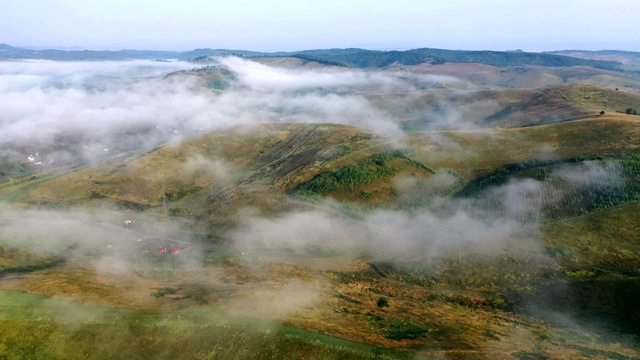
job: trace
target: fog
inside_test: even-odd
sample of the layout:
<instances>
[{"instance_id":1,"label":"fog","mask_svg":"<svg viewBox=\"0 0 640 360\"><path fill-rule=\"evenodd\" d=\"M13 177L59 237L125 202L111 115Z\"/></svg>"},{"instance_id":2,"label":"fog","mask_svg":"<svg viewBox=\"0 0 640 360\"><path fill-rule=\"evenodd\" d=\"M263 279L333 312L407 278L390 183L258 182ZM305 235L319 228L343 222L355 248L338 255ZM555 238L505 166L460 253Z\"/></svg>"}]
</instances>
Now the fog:
<instances>
[{"instance_id":1,"label":"fog","mask_svg":"<svg viewBox=\"0 0 640 360\"><path fill-rule=\"evenodd\" d=\"M297 212L273 218L248 217L239 228L230 234L239 251L258 252L269 250L288 251L296 255L311 255L321 249L320 253L347 254L354 256L369 255L372 260L389 262L416 261L427 261L461 250L468 254L491 254L500 253L507 247L518 246L523 249L541 252L543 248L540 239L538 218L523 222L525 215L533 213L538 215L543 202L530 200L534 198L541 198L544 188L542 183L532 180L510 182L503 186L498 187L476 199L462 199L450 200L431 194L430 207L407 210L376 210L353 216L346 216L335 203L330 202L313 210ZM497 202L508 211L499 213L482 206L488 202Z\"/></svg>"},{"instance_id":2,"label":"fog","mask_svg":"<svg viewBox=\"0 0 640 360\"><path fill-rule=\"evenodd\" d=\"M460 80L450 76L415 74L392 71L369 71L347 70L335 67L328 67L324 69L294 69L278 68L235 57L218 58L219 63L236 73L240 84L256 90L267 91L281 91L290 92L317 88L338 91L346 91L351 89L368 90L374 90L378 92L398 92L413 91L425 86L441 83L459 82Z\"/></svg>"},{"instance_id":3,"label":"fog","mask_svg":"<svg viewBox=\"0 0 640 360\"><path fill-rule=\"evenodd\" d=\"M572 189L585 186L585 178L590 178L589 186L615 186L624 181L622 173L602 175L609 165L588 164L584 166L560 167L545 180L515 179L471 197L456 198L442 197L436 193L420 195L432 198L425 205L401 209L384 209L360 212L351 210L329 200L291 212L269 215L247 210L235 227L224 234L224 247L234 254L250 273L258 274L265 271L265 259L274 256L284 263L300 258L343 256L366 259L371 262L395 264L418 263L428 267L444 259L470 256L491 259L503 256L536 257L541 260L525 266L527 272L534 273L553 266L542 239L542 208L550 202L559 202L563 197L556 185L556 178L579 182ZM30 249L38 253L51 253L71 261L63 267L90 266L98 276L132 278L129 274L162 274L162 267L192 274L177 284L187 288L203 288L206 294L222 284L219 279L239 277L236 269L214 268L201 273L206 258L210 257L211 245L198 236L206 232L206 224L178 218L171 220L150 213L79 207L57 210L5 204L0 207L1 243ZM238 285L231 288L234 295L226 308L232 316L246 315L257 304L261 304L259 314L278 317L307 308L320 298L322 286L317 281L278 278L267 283L252 283L246 287ZM157 247L189 242L194 247L179 257L158 263ZM185 167L207 166L228 185L231 181L224 172L228 165L196 157L186 161ZM400 178L394 182L397 191L415 196L413 185Z\"/></svg>"},{"instance_id":4,"label":"fog","mask_svg":"<svg viewBox=\"0 0 640 360\"><path fill-rule=\"evenodd\" d=\"M596 187L621 186L627 180L617 165L588 162L582 165L560 167L544 179L514 179L467 197L444 196L437 191L420 191L420 185L438 189L438 182L451 183L452 174L436 173L425 186L414 179L400 176L392 180L394 190L405 207L361 210L347 207L329 199L289 207L297 210L281 213L257 212L249 208L241 210L233 228L215 229L223 240L212 245L206 219L192 220L107 207L63 206L57 209L3 203L0 207L0 242L42 253L51 253L62 259L59 269L84 267L111 285L124 278L138 278L125 286L113 285L113 289L126 294L139 286L147 294L168 284L186 292L172 295L193 305L220 305L229 316L259 315L281 319L314 306L327 292L327 282L284 274L265 279L267 271L283 271L267 267L271 255L286 264L296 259L343 257L357 258L369 264L386 263L399 265L410 262L428 266L444 259L471 257L491 259L505 255L540 260L523 266L523 271L534 274L543 269L556 269L542 239L545 206L561 202L568 192ZM395 99L398 108L419 101L405 93L429 91L461 81L451 77L418 75L395 71L366 71L328 67L291 69L274 67L235 57L215 58L204 68L201 64L151 61L63 63L40 61L0 62L0 160L44 170L92 163L121 154L146 149L217 130L264 122L342 123L375 130L378 135L407 144L402 122L412 117L423 119L425 129L478 129L477 123L468 118L474 107L458 107L441 100L436 111L427 107L407 111L402 119L372 99ZM221 187L233 186L235 167L223 160L192 156L171 172L184 173L202 169L202 178L215 179ZM423 132L423 141L451 149L457 158L472 158L476 155L439 132ZM184 256L160 260L153 252L170 244L180 244ZM229 251L234 262L220 266L212 252ZM121 306L160 305L147 298ZM494 131L487 130L480 133L489 141L494 140ZM1 176L6 181L16 176L9 170ZM488 109L496 105L488 102L476 106ZM568 315L566 323L574 327L574 320ZM219 287L231 295L219 295Z\"/></svg>"},{"instance_id":5,"label":"fog","mask_svg":"<svg viewBox=\"0 0 640 360\"><path fill-rule=\"evenodd\" d=\"M402 137L400 120L387 110L371 103L365 95L369 93L384 94L400 94L458 81L453 77L417 75L394 71L367 71L332 68L295 70L274 67L235 57L211 58L214 69L230 71L224 91L215 91L207 87L207 71L195 72L203 65L177 61L81 62L22 61L5 61L0 63L0 138L3 154L35 158L30 162L49 167L76 165L129 151L148 148L194 135L248 123L282 121L288 122L341 123L370 128L392 137ZM447 116L435 121L432 127L464 128L469 126L450 110Z\"/></svg>"},{"instance_id":6,"label":"fog","mask_svg":"<svg viewBox=\"0 0 640 360\"><path fill-rule=\"evenodd\" d=\"M235 57L212 58L204 71L201 64L174 61L82 62L18 61L0 63L0 143L6 159L23 158L23 163L50 167L97 160L130 150L148 148L210 131L257 122L324 122L348 124L373 129L383 136L404 139L399 120L379 106L375 106L364 94L374 92L382 96L417 91L460 81L452 77L418 75L395 71L363 71L331 67L290 69L274 67ZM535 237L542 198L558 195L542 195L542 191L554 191L539 182L529 180L506 184L484 195L486 203L500 203L501 214L490 214L467 200L456 200L445 213L432 210L408 212L376 210L356 220L317 210L300 212L274 218L251 218L231 234L238 248L265 247L285 247L297 254L303 254L310 245L327 247L331 251L357 253L368 247L372 255L393 258L408 255L430 258L457 247L491 251L514 239ZM437 113L429 112L419 115L434 120L427 123L427 128L475 129L478 125L466 120L465 110L442 102ZM597 167L566 172L562 176L574 187L581 186L582 179L598 182L606 181L611 172ZM192 158L184 165L185 169L205 166L227 185L230 180L225 163L210 163L202 158ZM207 87L207 78L190 75L222 70L232 73L222 91ZM454 156L471 157L476 156L436 132L426 132L424 140L430 143L447 143L447 147L460 152ZM532 223L522 224L522 217L534 219ZM434 199L431 203L444 203L445 199ZM489 140L493 133L487 129L486 135Z\"/></svg>"}]
</instances>

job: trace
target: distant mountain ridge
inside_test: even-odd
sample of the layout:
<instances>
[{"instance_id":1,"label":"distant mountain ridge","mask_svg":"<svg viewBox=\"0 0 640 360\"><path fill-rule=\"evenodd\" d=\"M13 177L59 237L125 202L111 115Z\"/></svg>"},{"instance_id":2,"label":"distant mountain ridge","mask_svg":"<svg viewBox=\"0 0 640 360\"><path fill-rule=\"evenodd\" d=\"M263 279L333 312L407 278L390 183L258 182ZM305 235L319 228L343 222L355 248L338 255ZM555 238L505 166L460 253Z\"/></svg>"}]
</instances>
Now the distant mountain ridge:
<instances>
[{"instance_id":1,"label":"distant mountain ridge","mask_svg":"<svg viewBox=\"0 0 640 360\"><path fill-rule=\"evenodd\" d=\"M0 59L37 59L63 61L91 61L144 60L167 59L191 60L203 56L210 56L233 55L248 57L264 56L266 53L242 50L212 49L197 49L189 51L182 51L134 50L120 50L116 51L102 50L60 50L54 49L38 50L15 47L5 44L0 44Z\"/></svg>"},{"instance_id":2,"label":"distant mountain ridge","mask_svg":"<svg viewBox=\"0 0 640 360\"><path fill-rule=\"evenodd\" d=\"M593 60L614 61L622 63L624 65L640 66L640 52L613 50L587 51L586 50L564 50L560 51L546 52L549 54L569 56L584 59Z\"/></svg>"},{"instance_id":3,"label":"distant mountain ridge","mask_svg":"<svg viewBox=\"0 0 640 360\"><path fill-rule=\"evenodd\" d=\"M576 53L580 53L592 55L623 55L636 57L640 57L640 52L629 51L619 50L599 50L595 51L589 50L559 50L557 51L548 51L543 53L559 55L566 55Z\"/></svg>"},{"instance_id":4,"label":"distant mountain ridge","mask_svg":"<svg viewBox=\"0 0 640 360\"><path fill-rule=\"evenodd\" d=\"M144 60L167 59L175 59L191 61L202 57L232 55L246 57L293 57L308 61L313 61L329 65L358 68L385 67L395 63L406 65L415 65L427 62L438 64L447 62L466 63L478 63L499 66L521 66L525 65L562 67L571 66L585 66L614 71L630 71L620 67L624 65L619 61L588 59L556 53L538 53L518 51L476 51L424 48L401 51L384 51L353 48L341 49L322 49L291 52L262 52L243 50L217 49L198 49L187 51L125 50L114 51L98 50L35 50L16 47L0 43L0 59L41 59L63 61L110 61L140 59Z\"/></svg>"},{"instance_id":5,"label":"distant mountain ridge","mask_svg":"<svg viewBox=\"0 0 640 360\"><path fill-rule=\"evenodd\" d=\"M451 50L427 48L422 48L403 51L379 51L355 49L308 50L289 55L315 61L324 60L359 68L372 67L385 67L396 62L406 65L415 65L427 62L438 64L447 62L464 63L478 63L497 66L519 66L526 65L549 66L588 66L601 69L619 71L621 63L613 61L592 60L552 54L508 51L479 51Z\"/></svg>"}]
</instances>

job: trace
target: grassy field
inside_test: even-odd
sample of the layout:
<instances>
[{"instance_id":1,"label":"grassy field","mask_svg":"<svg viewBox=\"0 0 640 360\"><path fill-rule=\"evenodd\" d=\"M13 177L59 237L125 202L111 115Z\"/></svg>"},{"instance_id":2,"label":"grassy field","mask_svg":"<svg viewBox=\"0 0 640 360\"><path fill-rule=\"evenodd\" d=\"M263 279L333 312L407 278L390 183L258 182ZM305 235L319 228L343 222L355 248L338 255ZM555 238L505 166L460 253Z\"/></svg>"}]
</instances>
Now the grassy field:
<instances>
[{"instance_id":1,"label":"grassy field","mask_svg":"<svg viewBox=\"0 0 640 360\"><path fill-rule=\"evenodd\" d=\"M20 292L0 292L0 329L0 356L7 359L43 358L52 359L120 359L124 357L134 359L163 358L190 359L244 359L248 358L265 359L297 359L301 358L344 359L408 358L408 353L381 349L278 325L273 326L254 320L245 320L218 314L213 309L194 309L175 311L124 310L75 304L64 300L51 300L41 296L24 294ZM72 312L72 316L60 314L65 309Z\"/></svg>"},{"instance_id":2,"label":"grassy field","mask_svg":"<svg viewBox=\"0 0 640 360\"><path fill-rule=\"evenodd\" d=\"M125 354L130 357L225 358L262 356L266 358L407 358L409 353L381 350L385 348L406 349L425 357L478 358L518 358L522 354L543 354L551 358L589 356L607 354L613 358L632 359L637 354L629 342L616 333L593 329L578 320L549 323L515 309L500 294L505 285L533 286L531 258L489 259L466 255L462 258L445 259L435 267L384 268L356 259L344 259L340 267L333 257L300 259L300 264L285 265L290 257L264 257L261 267L237 265L242 256L231 253L223 265L213 265L198 269L165 269L164 275L137 272L120 279L72 268L39 272L5 280L3 287L25 289L32 293L44 293L54 298L0 290L3 354L8 358L40 357L55 358L117 358ZM311 301L303 299L300 307L290 302L310 287L290 285L294 278L314 286L317 292ZM145 299L142 283L147 283ZM71 307L74 316L65 315ZM494 284L503 277L503 283Z\"/></svg>"}]
</instances>

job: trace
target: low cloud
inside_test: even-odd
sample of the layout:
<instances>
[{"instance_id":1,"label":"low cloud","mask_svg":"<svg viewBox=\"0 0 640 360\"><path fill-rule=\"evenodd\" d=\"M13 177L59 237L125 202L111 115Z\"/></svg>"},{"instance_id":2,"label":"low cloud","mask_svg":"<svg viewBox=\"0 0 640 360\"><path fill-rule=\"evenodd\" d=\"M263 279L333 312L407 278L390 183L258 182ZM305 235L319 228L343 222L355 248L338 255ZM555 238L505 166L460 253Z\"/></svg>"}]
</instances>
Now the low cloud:
<instances>
[{"instance_id":1,"label":"low cloud","mask_svg":"<svg viewBox=\"0 0 640 360\"><path fill-rule=\"evenodd\" d=\"M235 57L219 58L221 64L236 73L240 84L258 91L273 91L288 92L317 89L321 90L343 92L350 90L372 90L384 92L403 91L412 91L416 89L416 85L429 85L439 82L448 82L455 81L452 77L421 75L414 75L410 73L351 70L337 68L308 70L297 70L273 67Z\"/></svg>"},{"instance_id":2,"label":"low cloud","mask_svg":"<svg viewBox=\"0 0 640 360\"><path fill-rule=\"evenodd\" d=\"M531 240L531 236L537 239L538 219L526 222L521 220L527 213L538 213L541 206L540 202L531 201L531 197L538 197L542 189L542 185L532 179L510 183L486 194L482 199L462 199L450 201L436 199L430 202L439 204L439 208L420 208L409 211L399 210L377 210L354 217L346 216L328 204L325 208L292 213L273 218L248 218L241 227L230 234L239 250L247 252L269 250L287 251L297 255L310 255L314 253L324 253L329 254L344 253L354 256L369 254L372 258L383 261L426 260L439 257L449 252L462 249L479 253L492 253L501 251L504 246L514 242ZM487 197L509 210L505 212L492 211L480 205L487 201Z\"/></svg>"},{"instance_id":3,"label":"low cloud","mask_svg":"<svg viewBox=\"0 0 640 360\"><path fill-rule=\"evenodd\" d=\"M544 219L543 208L560 203L577 192L595 188L602 189L623 184L624 177L615 164L586 163L578 166L562 166L550 171L548 177L540 180L514 178L504 184L491 187L471 197L465 198L441 197L437 191L424 191L415 189L422 185L406 178L400 178L395 181L396 190L402 199L404 193L424 198L413 201L418 205L405 210L382 209L364 212L354 216L347 216L332 203L326 203L323 207L271 217L248 217L240 227L229 234L240 251L255 252L266 250L286 251L296 255L331 254L343 253L353 256L368 254L374 259L385 261L427 260L437 258L455 251L479 254L498 254L506 248L524 248L544 254L544 246L541 241L540 228ZM436 187L440 181L450 183L452 176L445 174L435 175L432 185Z\"/></svg>"},{"instance_id":4,"label":"low cloud","mask_svg":"<svg viewBox=\"0 0 640 360\"><path fill-rule=\"evenodd\" d=\"M17 61L0 63L0 135L0 148L20 154L24 159L37 153L42 166L66 166L94 160L132 150L148 148L194 135L238 125L260 122L303 122L348 124L368 128L393 137L401 137L400 119L370 102L362 92L405 92L451 79L394 72L337 69L290 70L273 67L234 57L220 58L217 67L231 71L230 86L221 92L205 88L206 80L197 76L188 76L194 64L182 62L133 61L129 62L77 62Z\"/></svg>"}]
</instances>

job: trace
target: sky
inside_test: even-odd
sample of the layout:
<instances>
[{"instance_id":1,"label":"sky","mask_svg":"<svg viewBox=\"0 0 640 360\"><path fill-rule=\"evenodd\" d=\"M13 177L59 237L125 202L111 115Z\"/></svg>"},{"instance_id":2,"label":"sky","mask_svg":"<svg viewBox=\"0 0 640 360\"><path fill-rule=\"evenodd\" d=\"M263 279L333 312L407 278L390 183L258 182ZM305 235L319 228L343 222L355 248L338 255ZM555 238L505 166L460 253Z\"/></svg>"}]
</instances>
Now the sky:
<instances>
[{"instance_id":1,"label":"sky","mask_svg":"<svg viewBox=\"0 0 640 360\"><path fill-rule=\"evenodd\" d=\"M220 48L265 51L293 51L306 49L355 47L382 50L403 50L423 47L477 50L511 50L540 51L570 49L598 50L609 49L640 51L637 35L640 31L640 22L633 17L640 12L640 0L396 0L192 0L187 2L174 0L25 0L21 1L3 1L1 15L0 42L15 46L53 48L78 48L96 50L143 49L164 50L189 50L197 48Z\"/></svg>"}]
</instances>

